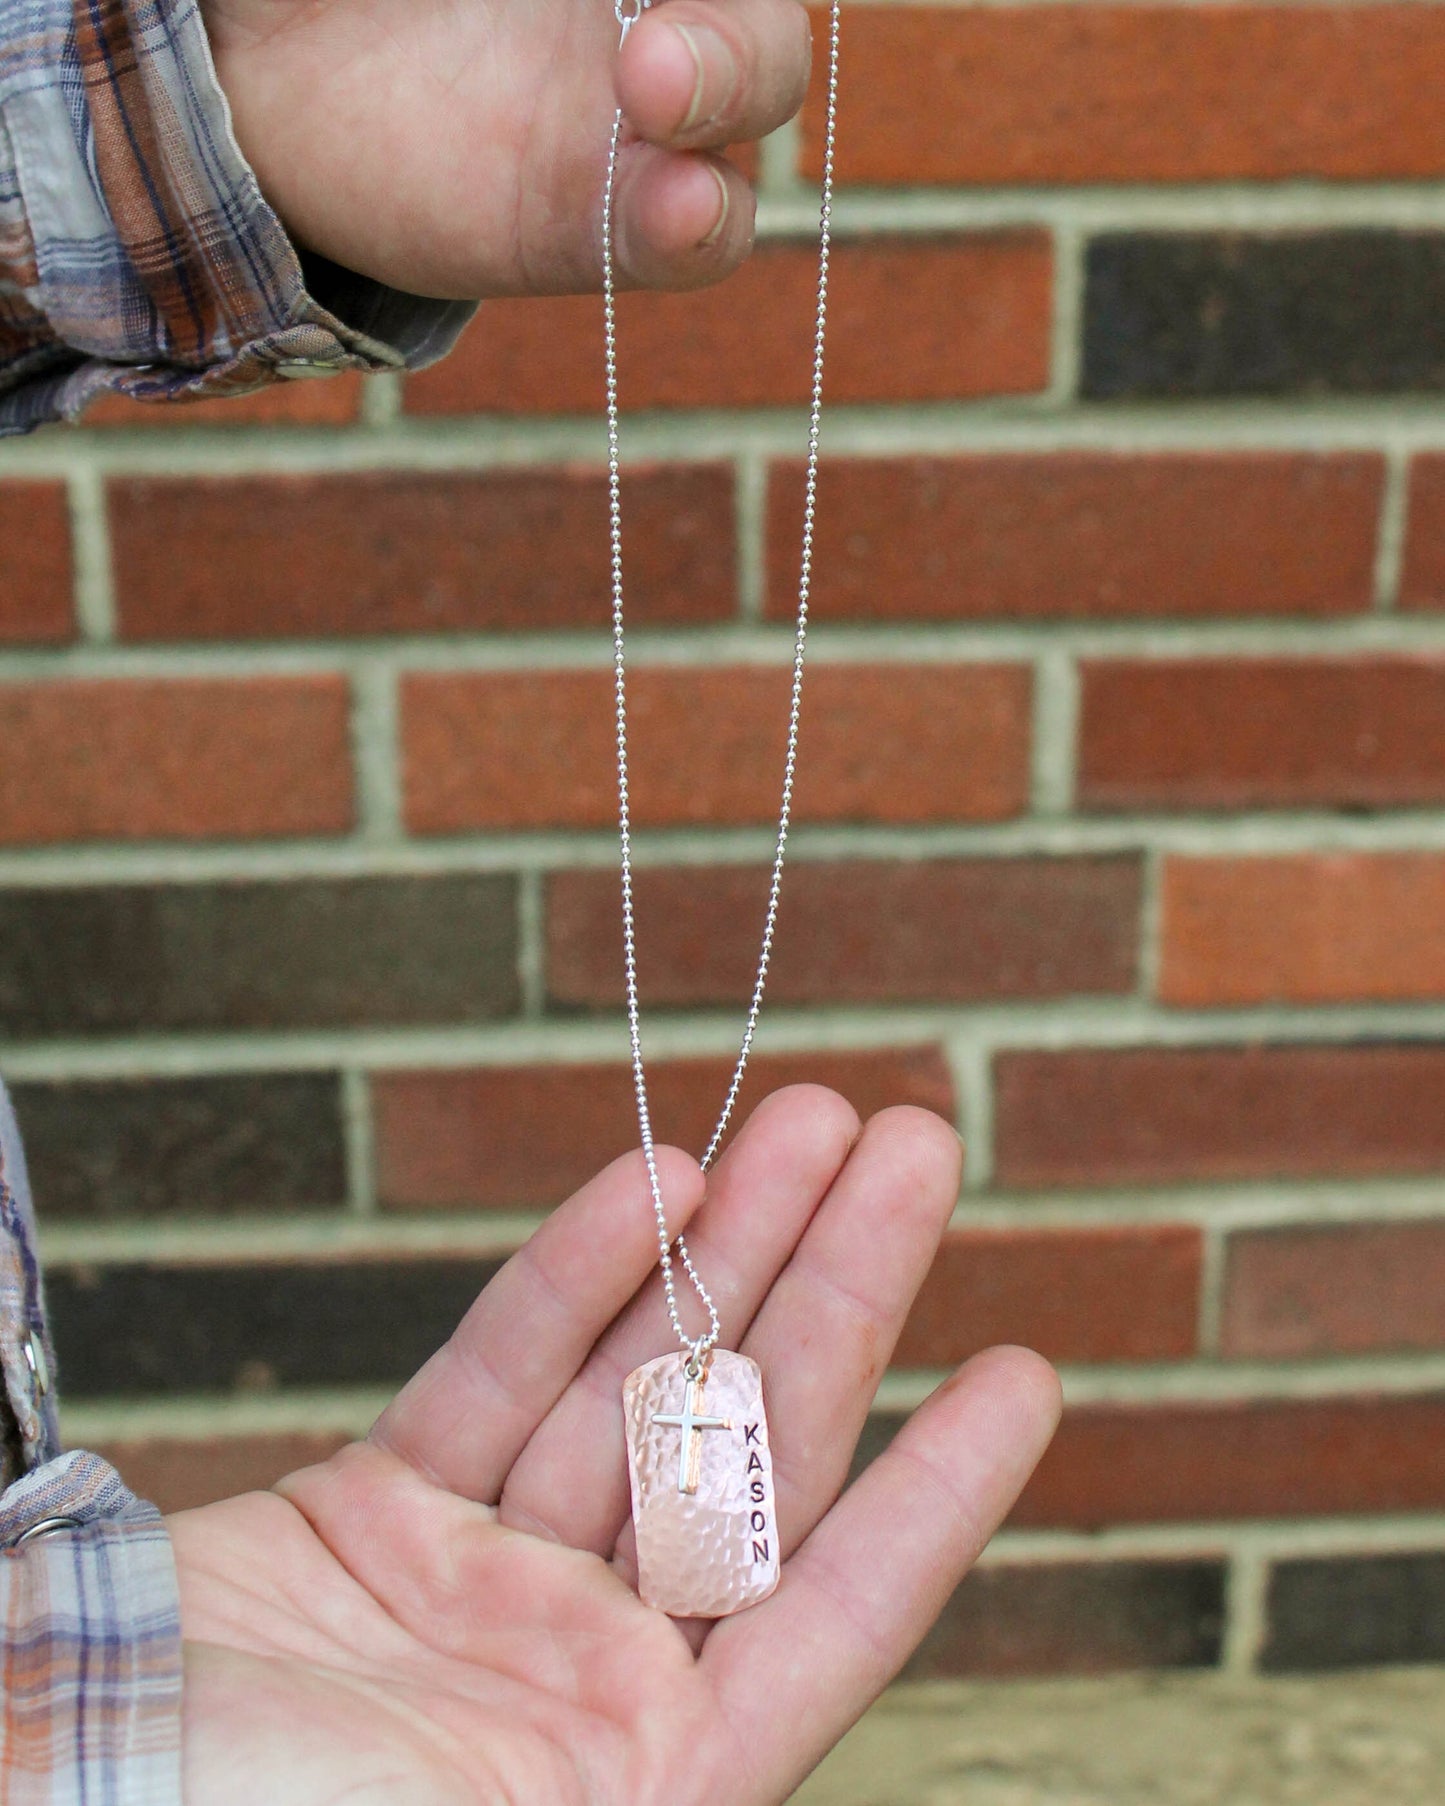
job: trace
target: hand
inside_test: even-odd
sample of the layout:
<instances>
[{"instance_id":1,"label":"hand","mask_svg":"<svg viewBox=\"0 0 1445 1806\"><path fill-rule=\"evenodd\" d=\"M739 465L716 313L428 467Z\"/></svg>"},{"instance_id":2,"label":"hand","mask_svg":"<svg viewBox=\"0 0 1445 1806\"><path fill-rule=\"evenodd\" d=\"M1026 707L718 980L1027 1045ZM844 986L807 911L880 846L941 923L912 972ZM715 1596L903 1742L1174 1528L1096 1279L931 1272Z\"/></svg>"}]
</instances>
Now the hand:
<instances>
[{"instance_id":1,"label":"hand","mask_svg":"<svg viewBox=\"0 0 1445 1806\"><path fill-rule=\"evenodd\" d=\"M667 0L633 28L620 58L613 0L201 0L204 21L240 144L267 198L298 242L349 268L415 293L454 298L584 291L601 285L600 207L612 116L620 100L632 129L619 168L617 249L620 278L634 286L684 288L715 280L741 263L752 243L753 197L747 181L717 152L773 130L800 106L809 68L809 22L797 0Z\"/></svg>"},{"instance_id":2,"label":"hand","mask_svg":"<svg viewBox=\"0 0 1445 1806\"><path fill-rule=\"evenodd\" d=\"M636 1598L620 1393L625 1373L671 1344L657 1278L653 1217L638 1155L613 1164L550 1218L485 1291L447 1344L395 1399L365 1440L260 1492L172 1518L187 1647L183 1755L187 1806L399 1806L770 1806L784 1799L897 1671L1013 1501L1052 1434L1060 1403L1054 1372L1027 1350L998 1348L973 1359L920 1408L886 1451L838 1501L857 1436L902 1322L955 1200L960 1158L953 1130L922 1110L886 1110L864 1128L836 1095L809 1086L777 1094L755 1112L707 1183L684 1155L661 1151L670 1228L683 1227L722 1313L726 1341L760 1361L765 1377L784 1573L771 1599L716 1624L673 1622Z\"/></svg>"}]
</instances>

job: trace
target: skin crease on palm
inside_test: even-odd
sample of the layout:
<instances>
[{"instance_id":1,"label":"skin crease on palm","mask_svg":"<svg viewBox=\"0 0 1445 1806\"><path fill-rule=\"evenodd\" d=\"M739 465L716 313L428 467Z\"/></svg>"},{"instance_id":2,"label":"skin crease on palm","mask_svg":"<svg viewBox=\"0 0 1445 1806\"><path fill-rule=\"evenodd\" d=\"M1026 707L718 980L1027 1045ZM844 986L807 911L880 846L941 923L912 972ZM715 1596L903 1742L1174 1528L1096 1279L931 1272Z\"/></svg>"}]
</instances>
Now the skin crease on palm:
<instances>
[{"instance_id":1,"label":"skin crease on palm","mask_svg":"<svg viewBox=\"0 0 1445 1806\"><path fill-rule=\"evenodd\" d=\"M782 1801L895 1674L1012 1503L1054 1432L1060 1396L1053 1370L1026 1349L993 1349L974 1358L927 1401L863 1477L839 1497L874 1390L957 1197L961 1150L952 1128L922 1110L893 1109L863 1127L835 1093L799 1086L761 1104L706 1179L683 1153L659 1150L670 1227L688 1239L722 1313L725 1343L758 1359L765 1373L784 1572L773 1598L719 1624L676 1624L636 1598L620 1396L626 1372L672 1346L661 1298L652 1207L639 1155L616 1162L547 1219L363 1440L263 1491L171 1517L186 1651L182 1749L186 1806L768 1806ZM600 284L599 212L606 141L619 99L630 121L619 177L618 242L622 276L634 286L689 288L726 276L751 248L752 192L721 152L765 133L796 111L808 76L808 23L794 0L664 0L633 30L620 60L610 0L201 0L240 146L293 237L337 262L414 293L458 297L586 291Z\"/></svg>"},{"instance_id":2,"label":"skin crease on palm","mask_svg":"<svg viewBox=\"0 0 1445 1806\"><path fill-rule=\"evenodd\" d=\"M641 1156L619 1159L553 1214L483 1293L454 1334L359 1442L263 1491L172 1516L186 1654L183 1724L184 1799L198 1806L776 1806L895 1675L1016 1497L1056 1427L1060 1396L1053 1369L1027 1349L995 1348L975 1357L925 1401L882 1456L839 1497L874 1390L957 1197L961 1149L949 1125L910 1106L881 1112L864 1127L837 1094L805 1085L775 1094L756 1110L707 1178L678 1151L660 1150L670 1229L683 1228L720 1305L726 1343L757 1359L765 1372L784 1569L771 1599L715 1624L673 1622L636 1598L620 1397L625 1372L670 1346Z\"/></svg>"}]
</instances>

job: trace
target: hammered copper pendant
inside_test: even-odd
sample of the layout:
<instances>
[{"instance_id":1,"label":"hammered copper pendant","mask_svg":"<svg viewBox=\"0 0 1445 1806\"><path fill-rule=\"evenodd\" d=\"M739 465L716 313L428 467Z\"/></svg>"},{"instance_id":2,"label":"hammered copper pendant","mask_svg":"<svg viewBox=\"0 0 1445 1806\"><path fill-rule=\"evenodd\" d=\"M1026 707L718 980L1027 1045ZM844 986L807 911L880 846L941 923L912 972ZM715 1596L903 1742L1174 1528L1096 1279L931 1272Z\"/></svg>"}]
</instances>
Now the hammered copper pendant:
<instances>
[{"instance_id":1,"label":"hammered copper pendant","mask_svg":"<svg viewBox=\"0 0 1445 1806\"><path fill-rule=\"evenodd\" d=\"M682 1350L651 1361L629 1375L622 1389L641 1599L673 1617L715 1618L734 1613L767 1597L778 1584L780 1565L772 1473L760 1369L753 1360L731 1351L712 1350L695 1378L688 1378L689 1355Z\"/></svg>"}]
</instances>

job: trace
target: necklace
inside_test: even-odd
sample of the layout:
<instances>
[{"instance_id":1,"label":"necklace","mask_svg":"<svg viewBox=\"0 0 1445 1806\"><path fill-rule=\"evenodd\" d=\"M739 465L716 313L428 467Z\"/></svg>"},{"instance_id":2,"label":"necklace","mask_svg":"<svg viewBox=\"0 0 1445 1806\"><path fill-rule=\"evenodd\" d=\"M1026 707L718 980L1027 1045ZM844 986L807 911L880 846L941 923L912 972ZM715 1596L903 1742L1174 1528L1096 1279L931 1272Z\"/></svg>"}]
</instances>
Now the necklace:
<instances>
[{"instance_id":1,"label":"necklace","mask_svg":"<svg viewBox=\"0 0 1445 1806\"><path fill-rule=\"evenodd\" d=\"M681 1349L640 1366L624 1382L623 1401L641 1598L675 1617L719 1618L766 1598L778 1584L781 1567L761 1371L749 1357L718 1347L722 1330L718 1312L681 1234L674 1243L668 1232L656 1160L641 1042L631 845L614 254L614 202L623 117L619 107L612 128L603 205L604 325L621 887L628 1028L640 1133L655 1219L668 1318ZM819 268L798 603L786 750L776 842L756 976L737 1061L713 1135L699 1164L708 1171L727 1130L752 1049L772 953L794 789L811 580L821 418L839 57L840 0L831 0L825 136L819 236ZM705 1332L691 1337L682 1324L674 1265L681 1265L709 1320ZM613 0L623 42L651 0Z\"/></svg>"}]
</instances>

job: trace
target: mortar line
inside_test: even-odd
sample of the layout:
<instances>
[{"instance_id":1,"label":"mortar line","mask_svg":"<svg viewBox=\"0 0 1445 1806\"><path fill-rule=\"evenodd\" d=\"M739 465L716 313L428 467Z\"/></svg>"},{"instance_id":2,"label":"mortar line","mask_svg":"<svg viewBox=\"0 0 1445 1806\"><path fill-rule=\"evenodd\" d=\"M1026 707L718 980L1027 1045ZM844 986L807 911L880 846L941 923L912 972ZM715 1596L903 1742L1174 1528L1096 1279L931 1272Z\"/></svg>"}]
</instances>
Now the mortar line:
<instances>
[{"instance_id":1,"label":"mortar line","mask_svg":"<svg viewBox=\"0 0 1445 1806\"><path fill-rule=\"evenodd\" d=\"M363 1068L347 1065L339 1072L348 1206L353 1215L362 1218L375 1217L377 1210L377 1184L370 1076Z\"/></svg>"},{"instance_id":2,"label":"mortar line","mask_svg":"<svg viewBox=\"0 0 1445 1806\"><path fill-rule=\"evenodd\" d=\"M111 1265L154 1262L181 1268L283 1262L297 1266L445 1258L459 1260L504 1258L526 1241L543 1219L543 1213L501 1210L463 1215L347 1210L279 1218L226 1219L206 1224L195 1221L80 1224L66 1223L43 1231L45 1258L57 1266L96 1263Z\"/></svg>"},{"instance_id":3,"label":"mortar line","mask_svg":"<svg viewBox=\"0 0 1445 1806\"><path fill-rule=\"evenodd\" d=\"M1090 1409L1150 1410L1164 1417L1212 1407L1366 1403L1399 1402L1445 1392L1445 1358L1427 1358L1422 1371L1400 1360L1317 1363L1299 1374L1286 1375L1246 1364L1220 1372L1188 1364L1142 1374L1055 1364L1064 1386L1067 1413ZM347 1260L476 1260L506 1258L508 1247L446 1247L390 1249L380 1242L366 1250L353 1245L339 1250L287 1250L283 1256L294 1265L337 1266ZM886 1418L907 1416L949 1379L952 1369L889 1370L882 1376L872 1410ZM202 1249L168 1250L149 1259L176 1268L275 1260L276 1253L210 1256ZM148 1264L144 1248L129 1254L104 1256L109 1265ZM52 1256L58 1267L95 1258L91 1256Z\"/></svg>"},{"instance_id":4,"label":"mortar line","mask_svg":"<svg viewBox=\"0 0 1445 1806\"><path fill-rule=\"evenodd\" d=\"M991 1184L994 1168L994 1103L990 1047L975 1037L951 1036L944 1041L945 1056L953 1073L959 1104L957 1115L964 1139L964 1165L963 1184L965 1193L982 1192Z\"/></svg>"},{"instance_id":5,"label":"mortar line","mask_svg":"<svg viewBox=\"0 0 1445 1806\"><path fill-rule=\"evenodd\" d=\"M1167 851L1155 844L1143 847L1141 857L1137 994L1142 1005L1153 1006L1158 1002L1162 959L1164 866Z\"/></svg>"},{"instance_id":6,"label":"mortar line","mask_svg":"<svg viewBox=\"0 0 1445 1806\"><path fill-rule=\"evenodd\" d=\"M1445 1513L1395 1515L1382 1513L1348 1517L1331 1516L1234 1520L1198 1520L1175 1524L1110 1525L1096 1531L1065 1528L1033 1530L1000 1529L982 1560L1066 1561L1103 1555L1107 1559L1195 1556L1233 1557L1242 1547L1263 1561L1306 1555L1343 1558L1438 1550L1445 1535Z\"/></svg>"},{"instance_id":7,"label":"mortar line","mask_svg":"<svg viewBox=\"0 0 1445 1806\"><path fill-rule=\"evenodd\" d=\"M1099 1229L1113 1236L1121 1229L1187 1225L1220 1233L1283 1228L1373 1228L1384 1222L1445 1222L1445 1183L1412 1190L1386 1185L1317 1193L1286 1180L1279 1191L1174 1194L1053 1195L963 1194L950 1219L949 1233L966 1236L978 1230L1045 1237L1061 1232L1074 1236ZM260 1248L282 1257L306 1253L366 1255L370 1252L495 1251L520 1245L542 1219L533 1211L489 1209L457 1216L395 1214L365 1222L332 1212L272 1221L72 1223L45 1230L46 1253L71 1261L252 1256ZM1218 1363L1202 1356L1194 1371L1212 1376ZM373 1068L354 1069L365 1080Z\"/></svg>"},{"instance_id":8,"label":"mortar line","mask_svg":"<svg viewBox=\"0 0 1445 1806\"><path fill-rule=\"evenodd\" d=\"M758 189L761 215L768 202L796 198L800 183L801 120L795 115L761 140L758 146Z\"/></svg>"},{"instance_id":9,"label":"mortar line","mask_svg":"<svg viewBox=\"0 0 1445 1806\"><path fill-rule=\"evenodd\" d=\"M763 621L766 596L766 519L767 463L757 452L744 451L735 460L735 509L738 618L743 622L756 625Z\"/></svg>"},{"instance_id":10,"label":"mortar line","mask_svg":"<svg viewBox=\"0 0 1445 1806\"><path fill-rule=\"evenodd\" d=\"M403 389L401 373L381 372L366 377L362 382L360 416L363 427L374 430L383 429L390 426L401 418L403 407Z\"/></svg>"},{"instance_id":11,"label":"mortar line","mask_svg":"<svg viewBox=\"0 0 1445 1806\"><path fill-rule=\"evenodd\" d=\"M533 871L518 874L516 891L517 963L521 1014L524 1019L541 1020L545 1016L547 1004L547 964L544 884L541 874Z\"/></svg>"},{"instance_id":12,"label":"mortar line","mask_svg":"<svg viewBox=\"0 0 1445 1806\"><path fill-rule=\"evenodd\" d=\"M759 1045L759 1054L926 1046L952 1036L985 1040L997 1050L1021 1049L1036 1053L1149 1048L1230 1051L1267 1041L1286 1046L1333 1046L1367 1040L1398 1045L1437 1044L1445 1039L1445 1006L1382 1010L1370 1007L1330 1012L1264 1010L1232 1012L1221 1017L1181 1012L1155 1014L1108 997L1087 1002L1022 1003L1010 1009L931 1005L878 1011L777 1006ZM0 1064L15 1079L31 1081L328 1070L350 1063L416 1069L544 1063L592 1063L616 1051L622 1016L606 1014L584 1019L560 1017L538 1022L519 1018L461 1025L155 1032L98 1036L0 1037ZM657 1018L649 1027L649 1045L659 1058L710 1057L726 1051L734 1040L735 1009ZM1417 1176L1384 1174L1383 1182L1421 1184ZM1359 1177L1349 1183L1364 1188L1383 1181Z\"/></svg>"},{"instance_id":13,"label":"mortar line","mask_svg":"<svg viewBox=\"0 0 1445 1806\"><path fill-rule=\"evenodd\" d=\"M366 656L351 661L350 671L352 694L351 735L357 799L357 823L361 838L370 847L394 845L403 836L402 764L400 742L398 676L389 658Z\"/></svg>"},{"instance_id":14,"label":"mortar line","mask_svg":"<svg viewBox=\"0 0 1445 1806\"><path fill-rule=\"evenodd\" d=\"M1198 1321L1198 1345L1201 1356L1219 1358L1221 1349L1221 1327L1225 1296L1227 1248L1227 1234L1218 1224L1210 1223L1203 1226L1201 1242L1201 1264Z\"/></svg>"},{"instance_id":15,"label":"mortar line","mask_svg":"<svg viewBox=\"0 0 1445 1806\"><path fill-rule=\"evenodd\" d=\"M1223 1646L1220 1666L1225 1673L1243 1676L1255 1673L1268 1631L1268 1609L1267 1596L1271 1565L1252 1537L1244 1534L1237 1539L1226 1568L1226 1596Z\"/></svg>"},{"instance_id":16,"label":"mortar line","mask_svg":"<svg viewBox=\"0 0 1445 1806\"><path fill-rule=\"evenodd\" d=\"M1035 815L1064 818L1073 813L1077 780L1078 740L1080 721L1080 675L1077 660L1067 644L1041 649L1033 663L1033 739L1031 806Z\"/></svg>"},{"instance_id":17,"label":"mortar line","mask_svg":"<svg viewBox=\"0 0 1445 1806\"><path fill-rule=\"evenodd\" d=\"M62 1419L68 1445L82 1446L128 1439L182 1440L197 1436L202 1438L340 1431L362 1436L393 1397L392 1391L380 1389L299 1389L268 1395L239 1395L161 1400L91 1401L62 1402Z\"/></svg>"},{"instance_id":18,"label":"mortar line","mask_svg":"<svg viewBox=\"0 0 1445 1806\"><path fill-rule=\"evenodd\" d=\"M1070 1231L1192 1224L1204 1234L1300 1227L1377 1227L1383 1222L1445 1221L1445 1176L1413 1186L1395 1181L1365 1181L1365 1191L1346 1190L1281 1175L1276 1188L1198 1184L1167 1188L1012 1191L1001 1188L963 1198L950 1219L949 1230Z\"/></svg>"},{"instance_id":19,"label":"mortar line","mask_svg":"<svg viewBox=\"0 0 1445 1806\"><path fill-rule=\"evenodd\" d=\"M117 625L108 516L104 485L99 473L89 462L78 462L69 469L67 489L74 573L74 614L81 641L94 647L114 643Z\"/></svg>"},{"instance_id":20,"label":"mortar line","mask_svg":"<svg viewBox=\"0 0 1445 1806\"><path fill-rule=\"evenodd\" d=\"M1375 228L1437 230L1445 220L1445 199L1434 185L1409 180L1339 181L1288 178L1276 180L1114 184L992 185L966 183L901 186L851 184L839 190L834 209L835 234L841 239L883 231L898 238L933 233L1045 227L1084 235L1107 231L1190 231L1204 233L1291 230L1314 234ZM764 196L758 211L758 236L764 240L803 237L813 226L806 191Z\"/></svg>"},{"instance_id":21,"label":"mortar line","mask_svg":"<svg viewBox=\"0 0 1445 1806\"><path fill-rule=\"evenodd\" d=\"M1061 407L1074 402L1079 394L1083 352L1082 347L1085 311L1087 242L1083 231L1066 219L1056 219L1052 226L1054 272L1053 305L1050 338L1050 375L1047 396Z\"/></svg>"},{"instance_id":22,"label":"mortar line","mask_svg":"<svg viewBox=\"0 0 1445 1806\"><path fill-rule=\"evenodd\" d=\"M1374 1399L1383 1393L1396 1400L1445 1393L1445 1352L1433 1351L1417 1355L1319 1358L1286 1365L1259 1361L1213 1362L1196 1360L1089 1366L1056 1360L1054 1364L1063 1385L1066 1410L1148 1406L1164 1411L1264 1403L1283 1405ZM883 1412L911 1411L947 1378L949 1369L893 1370L884 1375L874 1404Z\"/></svg>"},{"instance_id":23,"label":"mortar line","mask_svg":"<svg viewBox=\"0 0 1445 1806\"><path fill-rule=\"evenodd\" d=\"M1414 612L1405 615L1364 613L1314 622L1264 618L1206 621L1121 620L1110 624L1011 620L890 624L815 623L810 640L817 663L896 665L947 662L963 665L1045 657L1135 659L1276 656L1326 660L1373 653L1439 653L1445 646L1445 618ZM475 672L603 670L611 663L611 640L596 632L559 630L549 634L501 633L364 639L348 643L306 640L255 643L81 646L67 649L11 647L0 652L0 676L19 680L84 676L253 678L348 673L358 680L374 670ZM634 637L636 659L658 669L712 668L721 661L773 669L791 662L793 633L786 623L736 621L665 630L639 627Z\"/></svg>"},{"instance_id":24,"label":"mortar line","mask_svg":"<svg viewBox=\"0 0 1445 1806\"><path fill-rule=\"evenodd\" d=\"M1047 396L1029 395L912 403L832 404L828 418L828 457L969 454L1000 450L1035 452L1074 449L1165 454L1171 451L1340 453L1377 452L1384 446L1438 450L1445 435L1438 398L1219 399L1192 401L1180 410L1129 403L1083 403L1062 409ZM110 433L101 441L79 445L44 437L0 444L0 473L66 477L81 466L98 474L199 475L343 474L379 470L468 473L573 465L600 471L597 416L591 414L550 417L467 415L398 419L388 427L255 433L250 428L176 425L165 432ZM786 459L797 455L797 407L758 410L690 409L629 415L625 464L714 461L748 448Z\"/></svg>"},{"instance_id":25,"label":"mortar line","mask_svg":"<svg viewBox=\"0 0 1445 1806\"><path fill-rule=\"evenodd\" d=\"M1410 456L1404 448L1390 445L1385 452L1385 474L1381 503L1374 577L1374 607L1377 612L1391 614L1398 608L1406 544Z\"/></svg>"}]
</instances>

